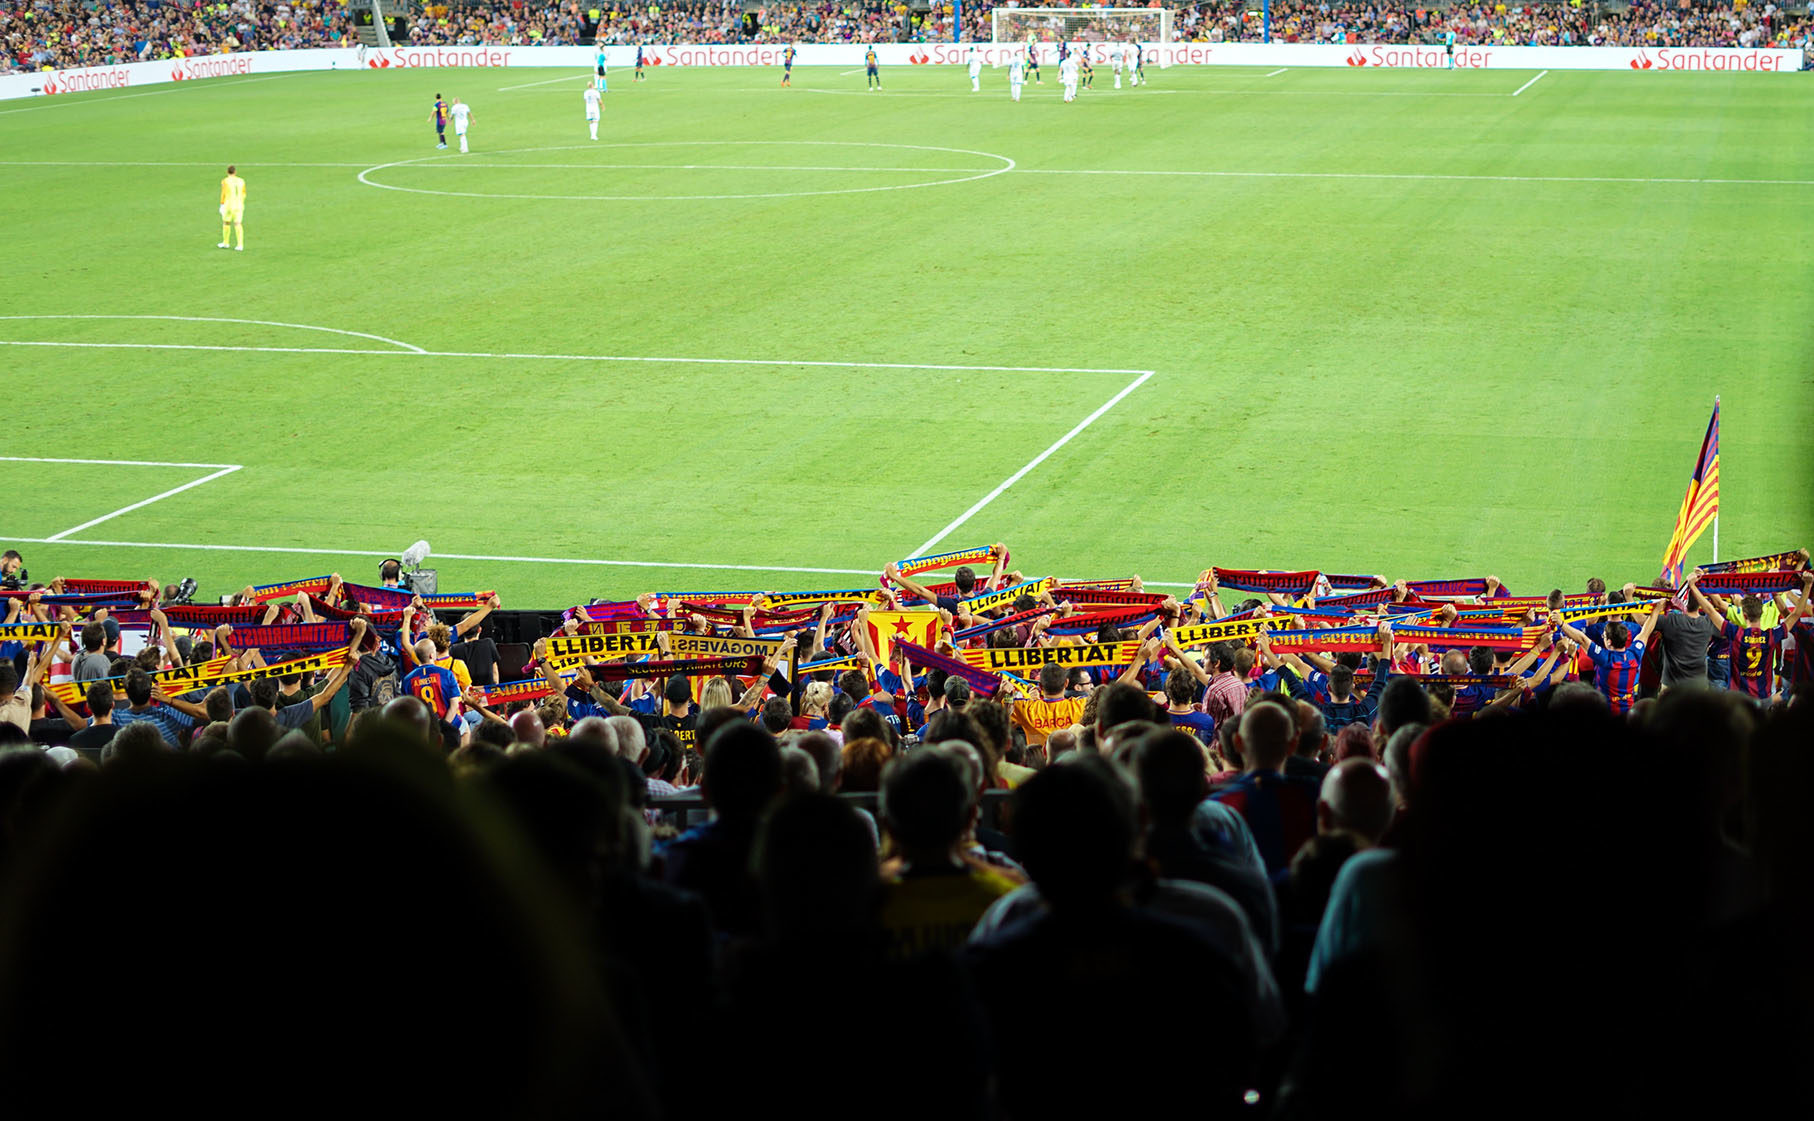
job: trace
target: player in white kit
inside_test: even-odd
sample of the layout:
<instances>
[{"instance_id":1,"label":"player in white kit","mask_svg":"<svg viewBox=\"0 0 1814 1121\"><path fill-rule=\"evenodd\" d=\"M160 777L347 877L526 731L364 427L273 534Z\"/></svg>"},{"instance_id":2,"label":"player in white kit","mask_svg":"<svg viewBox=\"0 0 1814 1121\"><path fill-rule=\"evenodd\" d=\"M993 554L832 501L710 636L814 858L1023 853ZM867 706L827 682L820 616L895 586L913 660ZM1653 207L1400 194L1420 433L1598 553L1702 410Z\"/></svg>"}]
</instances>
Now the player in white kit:
<instances>
[{"instance_id":1,"label":"player in white kit","mask_svg":"<svg viewBox=\"0 0 1814 1121\"><path fill-rule=\"evenodd\" d=\"M975 47L971 47L968 53L968 71L974 92L980 92L980 76L982 69L982 61Z\"/></svg>"},{"instance_id":2,"label":"player in white kit","mask_svg":"<svg viewBox=\"0 0 1814 1121\"><path fill-rule=\"evenodd\" d=\"M471 113L470 107L459 99L455 98L450 112L453 120L456 135L458 139L460 153L468 153L467 131Z\"/></svg>"},{"instance_id":3,"label":"player in white kit","mask_svg":"<svg viewBox=\"0 0 1814 1121\"><path fill-rule=\"evenodd\" d=\"M1023 58L1017 51L1010 64L1009 75L1010 92L1013 101L1018 102L1021 98L1025 75Z\"/></svg>"},{"instance_id":4,"label":"player in white kit","mask_svg":"<svg viewBox=\"0 0 1814 1121\"><path fill-rule=\"evenodd\" d=\"M601 96L599 92L594 86L589 85L584 91L585 113L592 140L597 140L600 117L601 103Z\"/></svg>"},{"instance_id":5,"label":"player in white kit","mask_svg":"<svg viewBox=\"0 0 1814 1121\"><path fill-rule=\"evenodd\" d=\"M1122 86L1122 74L1125 48L1119 45L1111 47L1110 55L1111 65L1114 78L1114 88L1119 90Z\"/></svg>"},{"instance_id":6,"label":"player in white kit","mask_svg":"<svg viewBox=\"0 0 1814 1121\"><path fill-rule=\"evenodd\" d=\"M1076 96L1078 83L1078 64L1075 54L1069 54L1060 65L1060 76L1063 89L1063 101L1068 102L1074 101Z\"/></svg>"}]
</instances>

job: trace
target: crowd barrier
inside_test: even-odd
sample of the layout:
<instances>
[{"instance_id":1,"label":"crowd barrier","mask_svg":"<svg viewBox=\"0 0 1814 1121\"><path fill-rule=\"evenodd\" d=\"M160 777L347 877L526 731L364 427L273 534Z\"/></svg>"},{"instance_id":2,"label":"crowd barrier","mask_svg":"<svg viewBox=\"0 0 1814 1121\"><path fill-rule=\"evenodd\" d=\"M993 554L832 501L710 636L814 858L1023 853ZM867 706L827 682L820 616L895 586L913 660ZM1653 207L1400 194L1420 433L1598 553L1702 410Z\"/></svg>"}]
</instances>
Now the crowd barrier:
<instances>
[{"instance_id":1,"label":"crowd barrier","mask_svg":"<svg viewBox=\"0 0 1814 1121\"><path fill-rule=\"evenodd\" d=\"M378 70L456 67L591 68L596 53L594 47L449 46L448 47L334 48L249 52L85 68L0 75L0 100L154 85L227 76L325 70ZM1457 46L1453 64L1461 69L1781 72L1802 69L1804 56L1800 49ZM1399 44L1177 43L1145 46L1146 65L1384 68L1442 69L1450 65L1442 47ZM711 45L663 44L642 47L648 68L780 66L784 44ZM986 66L1002 66L1023 46L991 43L876 44L880 66L962 66L974 46ZM804 44L797 46L796 66L861 67L867 46L859 44ZM633 64L636 46L608 46L607 62L615 70ZM1037 45L1042 66L1056 64L1055 44ZM1092 61L1107 64L1109 44L1090 44Z\"/></svg>"}]
</instances>

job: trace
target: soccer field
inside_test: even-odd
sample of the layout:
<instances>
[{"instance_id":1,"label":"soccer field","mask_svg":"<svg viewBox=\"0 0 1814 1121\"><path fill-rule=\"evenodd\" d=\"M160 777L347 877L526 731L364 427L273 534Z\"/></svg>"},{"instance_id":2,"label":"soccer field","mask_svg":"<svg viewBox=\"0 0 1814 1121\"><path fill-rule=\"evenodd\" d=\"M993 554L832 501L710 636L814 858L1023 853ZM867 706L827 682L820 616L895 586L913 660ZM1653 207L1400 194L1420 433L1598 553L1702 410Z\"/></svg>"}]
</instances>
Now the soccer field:
<instances>
[{"instance_id":1,"label":"soccer field","mask_svg":"<svg viewBox=\"0 0 1814 1121\"><path fill-rule=\"evenodd\" d=\"M614 71L599 142L586 139L581 74L522 69L299 73L0 103L0 190L11 238L0 339L14 413L0 458L0 544L17 543L35 576L196 575L207 593L338 568L355 580L420 536L434 545L443 591L495 586L516 607L660 589L848 586L914 552L1006 541L1027 573L1186 583L1208 564L1448 577L1496 572L1518 593L1655 576L1716 393L1722 395L1722 557L1785 549L1814 539L1814 264L1814 75L1157 68L1148 88L1115 90L1106 66L1076 104L1062 104L1055 72L1013 104L1001 69L974 95L959 68L886 68L884 92L866 92L861 72L752 70L655 69L642 85ZM245 253L218 250L217 183L232 162L248 182ZM435 150L428 115L437 92L472 105L471 155Z\"/></svg>"}]
</instances>

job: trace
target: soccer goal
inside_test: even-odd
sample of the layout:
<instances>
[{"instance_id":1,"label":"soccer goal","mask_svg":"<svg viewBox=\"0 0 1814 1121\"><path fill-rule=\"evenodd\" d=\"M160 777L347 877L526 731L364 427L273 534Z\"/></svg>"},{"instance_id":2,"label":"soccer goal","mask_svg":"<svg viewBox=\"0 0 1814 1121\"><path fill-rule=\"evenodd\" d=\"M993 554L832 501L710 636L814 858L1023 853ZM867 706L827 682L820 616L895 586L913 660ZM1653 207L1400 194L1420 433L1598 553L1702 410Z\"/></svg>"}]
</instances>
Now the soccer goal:
<instances>
[{"instance_id":1,"label":"soccer goal","mask_svg":"<svg viewBox=\"0 0 1814 1121\"><path fill-rule=\"evenodd\" d=\"M1021 8L998 6L992 10L992 36L996 43L1037 41L1169 43L1172 39L1173 13L1170 8Z\"/></svg>"}]
</instances>

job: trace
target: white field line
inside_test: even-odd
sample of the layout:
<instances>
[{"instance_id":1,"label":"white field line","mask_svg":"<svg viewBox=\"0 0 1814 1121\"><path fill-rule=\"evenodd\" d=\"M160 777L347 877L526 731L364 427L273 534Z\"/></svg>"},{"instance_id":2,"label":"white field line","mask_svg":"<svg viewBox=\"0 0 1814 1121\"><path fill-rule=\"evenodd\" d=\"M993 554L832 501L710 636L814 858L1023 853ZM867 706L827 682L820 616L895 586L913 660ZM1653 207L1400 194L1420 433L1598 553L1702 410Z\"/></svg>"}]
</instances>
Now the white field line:
<instances>
[{"instance_id":1,"label":"white field line","mask_svg":"<svg viewBox=\"0 0 1814 1121\"><path fill-rule=\"evenodd\" d=\"M435 358L574 361L592 362L885 369L972 372L1128 374L1146 373L1135 369L941 364L784 359L740 359L724 358L473 352L362 349L356 348L240 346L195 344L0 340L0 346L276 353L391 356Z\"/></svg>"},{"instance_id":2,"label":"white field line","mask_svg":"<svg viewBox=\"0 0 1814 1121\"><path fill-rule=\"evenodd\" d=\"M592 76L584 73L570 73L553 78L499 88L497 92L506 92L548 85L560 82L574 82L583 80L589 83Z\"/></svg>"},{"instance_id":3,"label":"white field line","mask_svg":"<svg viewBox=\"0 0 1814 1121\"><path fill-rule=\"evenodd\" d=\"M1206 170L1178 169L1080 169L1015 167L998 172L1005 175L1073 175L1170 176L1221 178L1246 178L1462 181L1543 183L1574 183L1795 186L1814 186L1814 179L1747 179L1737 178L1484 175L1424 173ZM51 161L0 161L0 166L106 166L110 167L217 166L217 162L196 163ZM364 163L294 163L247 165L262 167L370 167ZM853 169L846 170L933 171L977 171L973 168ZM722 165L684 165L692 169L714 169ZM601 164L599 170L633 166ZM762 170L794 170L765 165ZM416 164L415 167L452 166L475 166ZM578 168L584 165L546 165ZM537 357L512 355L491 357ZM497 168L507 165L485 165Z\"/></svg>"},{"instance_id":4,"label":"white field line","mask_svg":"<svg viewBox=\"0 0 1814 1121\"><path fill-rule=\"evenodd\" d=\"M160 461L145 461L75 458L0 456L0 461L131 466L157 467L200 468L210 469L219 468L236 468L241 465Z\"/></svg>"},{"instance_id":5,"label":"white field line","mask_svg":"<svg viewBox=\"0 0 1814 1121\"><path fill-rule=\"evenodd\" d=\"M1153 376L1154 371L1143 372L1106 402L956 518L923 544L907 555L916 556L928 554L937 545L1056 452L1085 430Z\"/></svg>"},{"instance_id":6,"label":"white field line","mask_svg":"<svg viewBox=\"0 0 1814 1121\"><path fill-rule=\"evenodd\" d=\"M725 170L791 172L865 172L898 173L943 172L968 173L992 171L997 169L972 167L811 166L789 165L653 164L538 164L470 162L424 163L411 167L432 170L490 170L513 171L519 169L623 170Z\"/></svg>"},{"instance_id":7,"label":"white field line","mask_svg":"<svg viewBox=\"0 0 1814 1121\"><path fill-rule=\"evenodd\" d=\"M1814 179L1748 179L1669 177L1555 176L1443 174L1435 173L1337 172L1295 171L1286 172L1207 170L1049 169L1017 167L1002 174L1069 175L1179 176L1225 178L1376 180L1517 182L1522 183L1575 183L1814 186Z\"/></svg>"},{"instance_id":8,"label":"white field line","mask_svg":"<svg viewBox=\"0 0 1814 1121\"><path fill-rule=\"evenodd\" d=\"M172 488L152 497L123 507L99 517L62 531L46 539L47 543L60 542L68 536L191 489L242 469L241 465L229 465L210 474L179 486Z\"/></svg>"},{"instance_id":9,"label":"white field line","mask_svg":"<svg viewBox=\"0 0 1814 1121\"><path fill-rule=\"evenodd\" d=\"M221 323L268 326L319 332L373 340L390 344L404 352L423 353L422 348L383 336L370 333L297 323L235 318L165 315L72 314L68 315L20 315L0 316L0 321L45 320L150 321Z\"/></svg>"},{"instance_id":10,"label":"white field line","mask_svg":"<svg viewBox=\"0 0 1814 1121\"><path fill-rule=\"evenodd\" d=\"M210 161L60 161L38 160L0 160L0 166L129 167L224 167L228 160ZM336 168L359 168L369 166L369 163L341 162L261 162L256 164L246 164L249 168L256 167L260 169L277 167Z\"/></svg>"},{"instance_id":11,"label":"white field line","mask_svg":"<svg viewBox=\"0 0 1814 1121\"><path fill-rule=\"evenodd\" d=\"M1287 72L1287 68L1281 67L1266 74L1262 77L1270 78Z\"/></svg>"},{"instance_id":12,"label":"white field line","mask_svg":"<svg viewBox=\"0 0 1814 1121\"><path fill-rule=\"evenodd\" d=\"M1535 84L1539 80L1549 72L1545 69L1537 74L1511 94L1512 97L1516 97Z\"/></svg>"},{"instance_id":13,"label":"white field line","mask_svg":"<svg viewBox=\"0 0 1814 1121\"><path fill-rule=\"evenodd\" d=\"M704 570L874 576L880 569L855 569L828 567L776 565L772 566L693 562L667 562L632 560L460 554L436 552L434 556L442 559L484 562L638 568ZM9 542L24 544L48 544L110 548L139 548L178 551L204 551L385 558L395 555L394 551L210 544L193 544L150 542L8 538ZM1189 582L1164 582L1145 580L1147 587L1193 588L1196 584Z\"/></svg>"},{"instance_id":14,"label":"white field line","mask_svg":"<svg viewBox=\"0 0 1814 1121\"><path fill-rule=\"evenodd\" d=\"M136 98L161 95L195 89L194 83L173 83L170 88L101 98L78 98L73 95L59 95L49 102L15 109L0 110L0 116L72 105L89 105ZM222 82L215 78L201 84L201 88L216 88L218 82L221 88L237 88L244 85L290 77L295 73L307 73L311 71L299 71L252 78L234 82Z\"/></svg>"},{"instance_id":15,"label":"white field line","mask_svg":"<svg viewBox=\"0 0 1814 1121\"><path fill-rule=\"evenodd\" d=\"M606 559L462 554L435 552L434 557L448 560L512 563L553 564L616 567L807 573L875 576L881 570L801 566L773 566L694 562L666 562ZM54 537L41 539L10 538L6 540L27 544L49 544L111 548L142 548L181 551L206 551L387 558L394 555L393 551L238 545L86 540L62 540Z\"/></svg>"}]
</instances>

